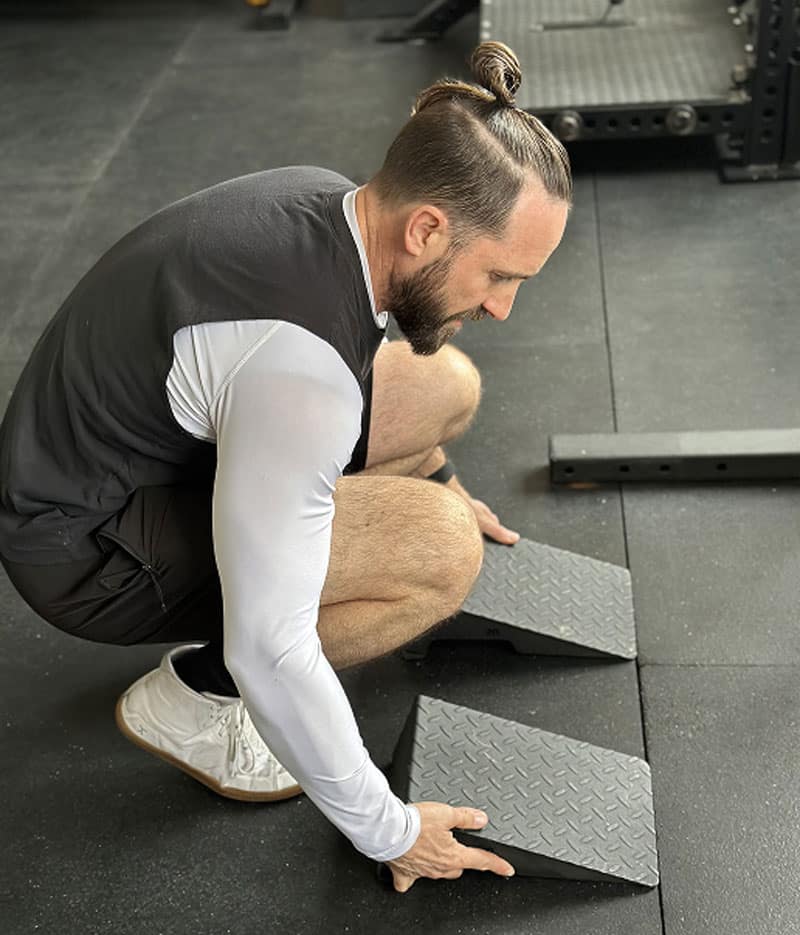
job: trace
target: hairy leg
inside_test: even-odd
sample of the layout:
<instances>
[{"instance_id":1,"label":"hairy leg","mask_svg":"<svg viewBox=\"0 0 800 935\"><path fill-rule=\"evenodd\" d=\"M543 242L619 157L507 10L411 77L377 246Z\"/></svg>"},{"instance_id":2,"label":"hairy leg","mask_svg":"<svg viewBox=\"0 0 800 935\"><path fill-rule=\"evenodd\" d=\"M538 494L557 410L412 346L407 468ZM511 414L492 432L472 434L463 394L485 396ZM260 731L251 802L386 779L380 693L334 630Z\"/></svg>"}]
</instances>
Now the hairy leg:
<instances>
[{"instance_id":1,"label":"hairy leg","mask_svg":"<svg viewBox=\"0 0 800 935\"><path fill-rule=\"evenodd\" d=\"M473 512L461 497L440 485L405 477L367 477L356 475L342 478L337 482L330 564L321 599L318 628L325 654L335 668L343 668L385 655L421 635L457 611L471 589L480 570L484 543Z\"/></svg>"},{"instance_id":2,"label":"hairy leg","mask_svg":"<svg viewBox=\"0 0 800 935\"><path fill-rule=\"evenodd\" d=\"M474 513L462 498L448 489L419 480L439 469L446 458L440 446L466 431L480 402L481 386L479 373L465 354L449 345L430 357L415 356L405 340L382 345L375 359L370 433L366 467L361 473L338 479L335 495L336 508L328 576L322 593L318 629L327 658L339 669L382 656L413 640L460 609L479 572L483 556L483 541Z\"/></svg>"},{"instance_id":3,"label":"hairy leg","mask_svg":"<svg viewBox=\"0 0 800 935\"><path fill-rule=\"evenodd\" d=\"M406 475L426 477L441 467L445 459L441 445L463 434L471 423L480 402L481 390L480 374L466 355L450 344L430 357L414 355L406 341L395 341L381 347L375 359L372 413L366 466L361 475Z\"/></svg>"}]
</instances>

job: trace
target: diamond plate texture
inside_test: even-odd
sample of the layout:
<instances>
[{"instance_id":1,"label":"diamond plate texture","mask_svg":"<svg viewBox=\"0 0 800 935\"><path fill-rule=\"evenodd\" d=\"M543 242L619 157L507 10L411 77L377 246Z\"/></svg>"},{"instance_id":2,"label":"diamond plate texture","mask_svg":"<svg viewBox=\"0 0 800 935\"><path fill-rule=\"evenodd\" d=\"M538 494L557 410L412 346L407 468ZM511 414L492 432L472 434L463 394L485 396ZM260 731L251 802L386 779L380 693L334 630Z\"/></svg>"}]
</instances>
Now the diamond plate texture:
<instances>
[{"instance_id":1,"label":"diamond plate texture","mask_svg":"<svg viewBox=\"0 0 800 935\"><path fill-rule=\"evenodd\" d=\"M635 658L637 651L630 572L625 568L521 538L513 548L487 541L482 569L475 586L463 605L462 614L409 647L408 655L417 657L425 654L430 643L438 639L498 639L510 641L518 651L549 654L614 656L629 659Z\"/></svg>"},{"instance_id":2,"label":"diamond plate texture","mask_svg":"<svg viewBox=\"0 0 800 935\"><path fill-rule=\"evenodd\" d=\"M481 38L504 41L518 54L522 68L523 82L516 101L521 107L535 111L550 109L680 102L722 103L729 99L731 67L744 61L745 32L733 26L724 0L627 0L613 11L608 20L632 21L632 25L613 28L541 29L542 25L597 21L608 7L607 0L483 0L481 7Z\"/></svg>"},{"instance_id":3,"label":"diamond plate texture","mask_svg":"<svg viewBox=\"0 0 800 935\"><path fill-rule=\"evenodd\" d=\"M465 843L492 850L509 860L519 874L576 879L623 880L655 887L659 880L650 768L643 760L420 694L399 741L392 766L392 787L407 801L435 801L483 808L489 816L489 824L480 831L455 831L456 836Z\"/></svg>"}]
</instances>

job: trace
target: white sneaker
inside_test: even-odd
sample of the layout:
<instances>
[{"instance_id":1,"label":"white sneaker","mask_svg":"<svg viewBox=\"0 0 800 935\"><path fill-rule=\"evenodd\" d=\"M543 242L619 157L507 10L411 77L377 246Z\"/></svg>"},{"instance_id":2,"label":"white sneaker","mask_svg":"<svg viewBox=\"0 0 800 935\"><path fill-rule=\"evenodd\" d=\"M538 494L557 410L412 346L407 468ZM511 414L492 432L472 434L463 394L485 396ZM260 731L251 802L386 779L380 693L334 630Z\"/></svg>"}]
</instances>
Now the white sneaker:
<instances>
[{"instance_id":1,"label":"white sneaker","mask_svg":"<svg viewBox=\"0 0 800 935\"><path fill-rule=\"evenodd\" d=\"M241 700L195 691L182 682L175 672L172 661L177 655L205 645L201 643L178 647L165 654L158 668L146 674L123 693L116 706L116 723L124 735L134 743L178 767L222 796L246 801L269 801L289 798L301 794L302 789L278 761L258 734Z\"/></svg>"}]
</instances>

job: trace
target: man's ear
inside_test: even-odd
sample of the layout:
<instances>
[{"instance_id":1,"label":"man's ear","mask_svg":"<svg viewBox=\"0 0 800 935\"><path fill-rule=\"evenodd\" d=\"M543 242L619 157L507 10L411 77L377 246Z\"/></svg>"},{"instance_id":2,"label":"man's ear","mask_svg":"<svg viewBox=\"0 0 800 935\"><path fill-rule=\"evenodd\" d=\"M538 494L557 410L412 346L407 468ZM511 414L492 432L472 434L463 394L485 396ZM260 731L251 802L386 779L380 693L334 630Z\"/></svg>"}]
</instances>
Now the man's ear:
<instances>
[{"instance_id":1,"label":"man's ear","mask_svg":"<svg viewBox=\"0 0 800 935\"><path fill-rule=\"evenodd\" d=\"M450 237L450 227L448 219L445 213L435 206L426 204L414 208L407 217L404 230L404 244L406 251L415 257L427 256L431 261L439 258L446 250Z\"/></svg>"}]
</instances>

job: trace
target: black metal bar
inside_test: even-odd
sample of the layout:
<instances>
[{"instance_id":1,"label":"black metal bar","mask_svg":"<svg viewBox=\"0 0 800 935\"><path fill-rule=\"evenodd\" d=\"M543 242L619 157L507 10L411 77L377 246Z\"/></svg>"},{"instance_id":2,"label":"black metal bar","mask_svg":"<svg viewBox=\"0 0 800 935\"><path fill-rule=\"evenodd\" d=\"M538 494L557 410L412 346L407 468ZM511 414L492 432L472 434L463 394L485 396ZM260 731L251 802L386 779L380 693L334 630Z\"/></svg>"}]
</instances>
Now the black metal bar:
<instances>
[{"instance_id":1,"label":"black metal bar","mask_svg":"<svg viewBox=\"0 0 800 935\"><path fill-rule=\"evenodd\" d=\"M413 39L440 39L446 30L465 15L479 6L479 0L434 0L422 9L419 13L400 28L388 30L378 36L378 41L389 42L407 41Z\"/></svg>"},{"instance_id":2,"label":"black metal bar","mask_svg":"<svg viewBox=\"0 0 800 935\"><path fill-rule=\"evenodd\" d=\"M797 60L790 62L786 112L786 133L784 144L783 163L793 164L800 162L800 26L798 26L798 45L795 53ZM800 10L797 17L800 24Z\"/></svg>"},{"instance_id":3,"label":"black metal bar","mask_svg":"<svg viewBox=\"0 0 800 935\"><path fill-rule=\"evenodd\" d=\"M780 117L784 113L787 89L787 73L786 68L791 47L793 11L793 0L760 0L756 72L753 97L753 121L748 140L745 145L745 158L747 162L761 165L780 162L784 136Z\"/></svg>"},{"instance_id":4,"label":"black metal bar","mask_svg":"<svg viewBox=\"0 0 800 935\"><path fill-rule=\"evenodd\" d=\"M797 53L798 39L796 0L758 0L758 34L755 44L748 50L756 56L755 70L752 77L752 116L749 128L743 137L740 157L732 164L723 166L723 177L729 181L766 178L794 178L798 175L791 162L785 160L786 138L793 132L793 126L799 118L794 107L791 111L787 105L790 96L790 62Z\"/></svg>"},{"instance_id":5,"label":"black metal bar","mask_svg":"<svg viewBox=\"0 0 800 935\"><path fill-rule=\"evenodd\" d=\"M658 482L800 479L800 429L771 430L625 434L555 435L550 437L551 480L555 484L572 484L641 481Z\"/></svg>"},{"instance_id":6,"label":"black metal bar","mask_svg":"<svg viewBox=\"0 0 800 935\"><path fill-rule=\"evenodd\" d=\"M744 133L750 121L750 105L742 102L695 102L690 105L677 101L650 105L632 105L567 109L545 109L529 108L556 136L567 141L602 139L626 139L660 137L717 135L724 133ZM684 111L690 107L690 123L674 129L673 116L679 109Z\"/></svg>"}]
</instances>

